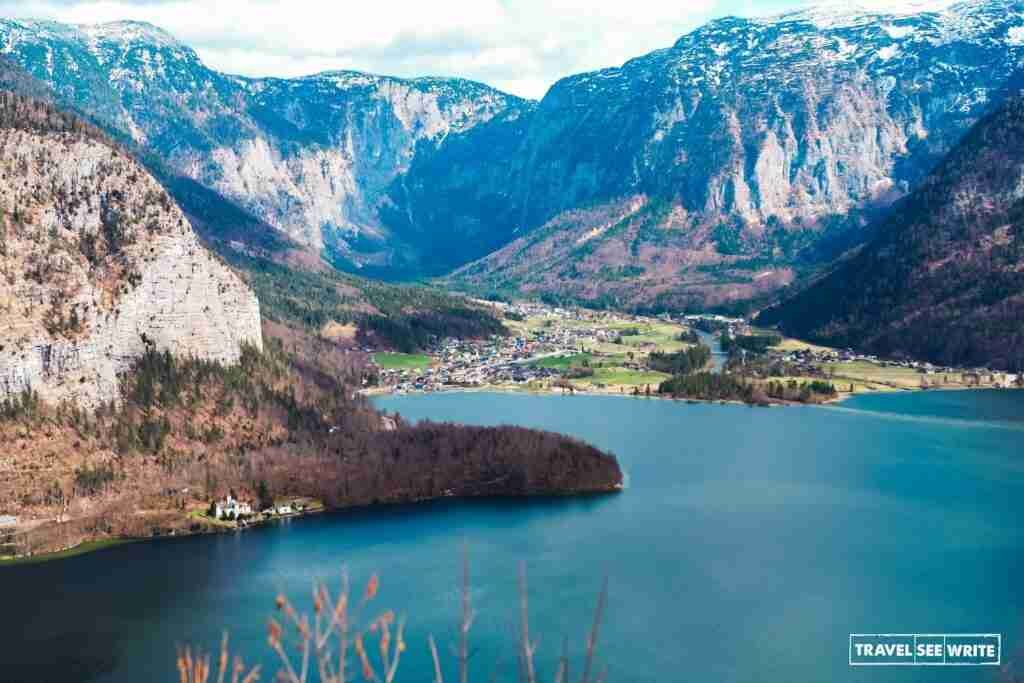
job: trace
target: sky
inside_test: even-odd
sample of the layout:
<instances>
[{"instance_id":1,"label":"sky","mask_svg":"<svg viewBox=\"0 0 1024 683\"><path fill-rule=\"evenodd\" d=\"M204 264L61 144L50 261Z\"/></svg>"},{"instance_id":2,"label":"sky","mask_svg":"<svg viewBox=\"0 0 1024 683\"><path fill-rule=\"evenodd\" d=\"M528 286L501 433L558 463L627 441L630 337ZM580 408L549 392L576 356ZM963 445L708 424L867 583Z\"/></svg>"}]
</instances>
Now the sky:
<instances>
[{"instance_id":1,"label":"sky","mask_svg":"<svg viewBox=\"0 0 1024 683\"><path fill-rule=\"evenodd\" d=\"M99 23L125 19L147 21L163 28L196 50L207 65L223 72L251 76L297 76L335 69L350 69L397 76L456 76L477 80L524 97L539 98L559 77L620 64L631 58L672 44L679 37L715 17L768 15L805 6L808 0L175 0L0 0L0 17L45 18L72 23ZM897 0L860 0L862 4L901 2Z\"/></svg>"}]
</instances>

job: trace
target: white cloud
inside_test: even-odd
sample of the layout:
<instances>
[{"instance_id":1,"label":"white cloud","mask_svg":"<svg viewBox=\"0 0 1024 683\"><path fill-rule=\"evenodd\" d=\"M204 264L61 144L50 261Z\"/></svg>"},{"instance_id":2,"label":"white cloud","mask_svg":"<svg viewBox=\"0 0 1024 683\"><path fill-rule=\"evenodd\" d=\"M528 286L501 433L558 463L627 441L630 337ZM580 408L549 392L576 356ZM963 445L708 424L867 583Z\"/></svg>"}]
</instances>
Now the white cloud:
<instances>
[{"instance_id":1,"label":"white cloud","mask_svg":"<svg viewBox=\"0 0 1024 683\"><path fill-rule=\"evenodd\" d=\"M0 2L2 16L49 18L71 23L97 23L126 19L147 21L163 28L194 48L208 65L221 71L246 75L298 76L328 69L352 69L403 76L437 75L473 78L520 95L538 97L561 76L620 64L631 58L672 44L678 37L712 17L730 13L745 15L770 13L804 5L803 0L447 0L203 0L43 0L39 2Z\"/></svg>"},{"instance_id":2,"label":"white cloud","mask_svg":"<svg viewBox=\"0 0 1024 683\"><path fill-rule=\"evenodd\" d=\"M72 23L97 23L125 19L148 21L165 29L196 49L207 64L220 70L247 75L295 76L326 69L349 68L405 76L428 75L457 75L480 80L525 96L539 97L554 80L568 74L622 63L626 59L665 46L712 15L719 0L600 2L589 0L446 0L437 3L420 0L215 0L44 0L40 2L0 2L0 13L6 16L49 18Z\"/></svg>"}]
</instances>

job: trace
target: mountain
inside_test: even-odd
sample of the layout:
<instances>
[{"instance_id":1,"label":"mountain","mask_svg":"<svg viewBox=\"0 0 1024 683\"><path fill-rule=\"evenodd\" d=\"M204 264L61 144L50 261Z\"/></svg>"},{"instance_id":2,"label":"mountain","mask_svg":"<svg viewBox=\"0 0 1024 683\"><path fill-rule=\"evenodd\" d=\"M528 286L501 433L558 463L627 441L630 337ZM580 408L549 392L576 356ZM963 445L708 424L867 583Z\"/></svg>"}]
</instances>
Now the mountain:
<instances>
[{"instance_id":1,"label":"mountain","mask_svg":"<svg viewBox=\"0 0 1024 683\"><path fill-rule=\"evenodd\" d=\"M0 270L0 403L31 391L52 404L65 400L89 407L119 398L119 375L149 349L225 363L238 362L242 343L262 346L259 306L254 294L235 273L204 249L187 220L156 180L136 161L96 129L46 103L5 92L0 97Z\"/></svg>"},{"instance_id":2,"label":"mountain","mask_svg":"<svg viewBox=\"0 0 1024 683\"><path fill-rule=\"evenodd\" d=\"M466 208L447 212L490 216L492 225L514 239L507 247L454 273L453 283L480 291L515 290L602 303L674 309L722 305L775 290L866 239L869 220L911 189L986 109L994 89L1024 61L1024 3L1002 0L954 4L937 11L897 14L859 10L854 2L829 10L819 8L763 19L722 18L681 38L674 46L611 68L558 81L528 119L511 184L503 173L482 173L484 188L466 170L463 151L450 140L430 158L415 159L403 186L423 190L407 202L417 224L429 225L429 216L415 213L441 188L441 202L460 196ZM463 147L472 147L469 138L493 135L485 126L461 134ZM435 234L454 219L440 212L441 221L423 234Z\"/></svg>"},{"instance_id":3,"label":"mountain","mask_svg":"<svg viewBox=\"0 0 1024 683\"><path fill-rule=\"evenodd\" d=\"M778 325L788 333L832 345L865 348L888 356L901 355L921 358L945 365L977 365L1015 371L1024 370L1024 114L1024 78L1016 78L1004 103L978 123L952 152L881 225L876 239L817 283L760 316L760 323Z\"/></svg>"},{"instance_id":4,"label":"mountain","mask_svg":"<svg viewBox=\"0 0 1024 683\"><path fill-rule=\"evenodd\" d=\"M385 277L453 275L446 282L476 292L526 293L644 308L686 309L760 298L815 271L846 250L868 240L873 219L914 187L985 111L996 85L1024 64L1024 4L1019 0L988 0L951 4L943 0L909 13L877 12L849 3L758 19L721 18L681 38L673 45L612 68L562 79L538 102L522 100L470 81L431 78L406 80L351 72L330 73L295 79L242 78L219 73L203 65L194 52L155 27L132 22L80 27L33 21L0 20L0 51L53 88L59 99L112 126L165 161L175 173L221 195L345 269Z\"/></svg>"},{"instance_id":5,"label":"mountain","mask_svg":"<svg viewBox=\"0 0 1024 683\"><path fill-rule=\"evenodd\" d=\"M171 169L225 196L298 241L322 251L331 261L350 268L418 269L413 253L382 225L377 215L389 184L405 170L420 144L430 147L499 113L533 105L469 80L428 78L406 80L349 72L335 72L295 79L251 79L222 74L204 66L194 51L155 26L131 21L92 26L74 26L45 21L0 20L0 51L50 87L61 101L128 135L138 145L160 156Z\"/></svg>"},{"instance_id":6,"label":"mountain","mask_svg":"<svg viewBox=\"0 0 1024 683\"><path fill-rule=\"evenodd\" d=\"M225 251L239 261L277 318L263 321L257 297L238 274L208 252L183 211L142 163L99 129L48 101L52 94L10 63L0 58L0 444L0 511L15 518L0 533L0 559L60 550L101 538L140 538L227 530L203 514L212 500L231 494L255 500L312 496L331 508L418 501L444 497L559 495L621 490L622 473L614 457L566 436L513 427L470 427L422 422L414 425L377 411L359 392L376 372L367 355L336 340L350 336L423 339L439 332L502 331L499 322L476 307L426 288L378 284L328 270L290 269L257 253L267 240L249 240ZM192 208L212 222L221 214L234 227L264 228L212 191L176 186ZM351 307L363 307L359 330L331 319L331 334L307 333L326 314L340 316ZM219 248L232 233L206 225Z\"/></svg>"}]
</instances>

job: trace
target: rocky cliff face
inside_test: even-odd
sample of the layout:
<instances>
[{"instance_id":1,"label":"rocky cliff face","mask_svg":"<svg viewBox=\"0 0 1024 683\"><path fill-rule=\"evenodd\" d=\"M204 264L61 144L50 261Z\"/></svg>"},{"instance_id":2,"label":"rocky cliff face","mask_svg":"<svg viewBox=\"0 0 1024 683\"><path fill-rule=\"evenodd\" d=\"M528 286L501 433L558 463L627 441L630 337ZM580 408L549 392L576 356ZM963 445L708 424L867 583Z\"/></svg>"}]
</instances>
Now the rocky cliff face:
<instances>
[{"instance_id":1,"label":"rocky cliff face","mask_svg":"<svg viewBox=\"0 0 1024 683\"><path fill-rule=\"evenodd\" d=\"M44 104L4 93L0 95L0 388L0 401L31 388L50 402L69 400L88 406L118 398L118 375L149 347L229 364L238 360L242 342L261 346L260 312L255 296L234 273L208 253L199 243L190 225L157 182L135 161L78 120Z\"/></svg>"},{"instance_id":2,"label":"rocky cliff face","mask_svg":"<svg viewBox=\"0 0 1024 683\"><path fill-rule=\"evenodd\" d=\"M88 111L169 161L174 169L235 200L280 229L321 250L337 265L379 275L441 275L493 253L453 281L474 288L521 289L643 306L682 308L756 297L791 281L866 239L872 216L912 189L985 110L997 85L1024 63L1024 4L1019 0L985 0L955 4L937 0L903 13L873 12L848 4L760 19L721 19L682 37L676 44L613 68L569 77L555 84L540 103L524 101L475 83L448 79L396 79L349 72L290 79L246 79L220 74L204 66L193 51L154 27L129 23L75 27L43 22L0 21L0 50L54 89L60 99ZM533 265L552 249L534 247L532 231L544 226L562 251L558 268ZM638 200L650 209L620 230L599 229ZM560 239L556 227L575 223L583 211L596 222Z\"/></svg>"},{"instance_id":3,"label":"rocky cliff face","mask_svg":"<svg viewBox=\"0 0 1024 683\"><path fill-rule=\"evenodd\" d=\"M991 94L1024 59L1024 41L1020 40L1024 5L1012 0L959 3L945 10L902 15L860 11L855 4L833 11L811 10L765 19L719 19L680 39L674 46L628 62L622 67L568 78L556 84L539 105L528 145L529 195L525 223L537 223L590 199L645 192L674 198L695 222L724 222L734 218L752 229L774 219L784 224L814 222L906 191L986 108ZM574 130L583 119L588 123L582 135Z\"/></svg>"},{"instance_id":4,"label":"rocky cliff face","mask_svg":"<svg viewBox=\"0 0 1024 683\"><path fill-rule=\"evenodd\" d=\"M884 208L912 189L989 106L993 92L1024 61L1024 3L1006 0L954 4L937 11L897 14L862 11L851 5L833 11L809 10L766 19L722 19L681 38L675 45L610 69L563 79L549 91L525 125L513 179L478 188L462 166L442 158L453 142L440 149L417 186L417 158L401 191L422 186L423 192L406 200L418 225L428 223L432 214L415 210L430 205L426 179L448 166L456 172L431 182L454 196L464 190L462 213L491 217L492 226L515 241L507 249L457 273L456 280L474 288L531 289L552 293L566 292L593 302L607 296L630 303L681 308L726 302L776 287L870 236L863 231L875 209ZM660 217L589 235L637 200L668 203ZM596 222L550 240L529 231L539 225L572 224L581 207L596 215ZM491 213L488 206L503 197L513 207ZM552 250L560 251L557 269L546 265ZM483 129L466 132L463 137L481 136Z\"/></svg>"},{"instance_id":5,"label":"rocky cliff face","mask_svg":"<svg viewBox=\"0 0 1024 683\"><path fill-rule=\"evenodd\" d=\"M203 66L195 52L156 27L128 22L91 26L5 20L0 21L0 49L35 77L52 87L60 101L81 108L164 158L173 169L234 200L294 238L323 251L333 261L347 267L410 266L416 255L382 225L378 216L388 185L405 171L421 143L427 147L441 144L448 135L468 129L504 110L532 105L479 84L459 79L399 79L348 72L326 73L299 79L249 79L222 74Z\"/></svg>"},{"instance_id":6,"label":"rocky cliff face","mask_svg":"<svg viewBox=\"0 0 1024 683\"><path fill-rule=\"evenodd\" d=\"M778 324L788 332L833 345L870 349L882 354L915 356L943 364L984 365L1015 372L1024 370L1024 87L1024 79L1018 77L1009 85L1007 100L975 126L957 147L881 225L878 237L816 284L759 317L764 324Z\"/></svg>"}]
</instances>

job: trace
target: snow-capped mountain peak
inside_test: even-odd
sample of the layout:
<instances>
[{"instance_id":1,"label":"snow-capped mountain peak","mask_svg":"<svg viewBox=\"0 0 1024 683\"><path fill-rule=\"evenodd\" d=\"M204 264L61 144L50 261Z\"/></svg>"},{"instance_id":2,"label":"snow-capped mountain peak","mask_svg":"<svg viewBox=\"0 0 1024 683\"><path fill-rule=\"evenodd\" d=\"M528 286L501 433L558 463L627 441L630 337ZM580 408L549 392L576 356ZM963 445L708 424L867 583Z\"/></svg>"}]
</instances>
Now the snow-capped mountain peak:
<instances>
[{"instance_id":1,"label":"snow-capped mountain peak","mask_svg":"<svg viewBox=\"0 0 1024 683\"><path fill-rule=\"evenodd\" d=\"M183 43L165 30L147 22L125 20L98 24L79 24L75 27L89 38L125 44L145 44L155 47L184 47Z\"/></svg>"},{"instance_id":2,"label":"snow-capped mountain peak","mask_svg":"<svg viewBox=\"0 0 1024 683\"><path fill-rule=\"evenodd\" d=\"M156 28L127 22L90 28L0 20L0 49L71 103L122 130L163 158L177 171L235 200L264 220L323 251L335 262L397 276L442 274L500 249L524 235L550 234L556 243L537 243L551 268L533 272L542 259L517 256L532 287L596 297L611 293L642 304L719 303L785 285L809 259L831 257L838 246L856 244L867 213L906 194L997 97L1003 81L1024 66L1024 0L881 2L829 3L775 17L718 19L680 38L675 44L612 68L564 78L535 104L464 79L397 78L352 72L330 72L296 79L234 77L206 68L193 53ZM640 232L607 230L578 249L559 230L586 215L600 223L649 200L659 209ZM496 275L494 287L512 282Z\"/></svg>"},{"instance_id":3,"label":"snow-capped mountain peak","mask_svg":"<svg viewBox=\"0 0 1024 683\"><path fill-rule=\"evenodd\" d=\"M820 3L804 9L792 11L766 18L770 22L807 21L822 29L858 25L867 20L876 20L881 17L892 18L910 17L923 14L940 14L949 12L959 5L967 4L960 0L865 0L857 1L833 0Z\"/></svg>"}]
</instances>

